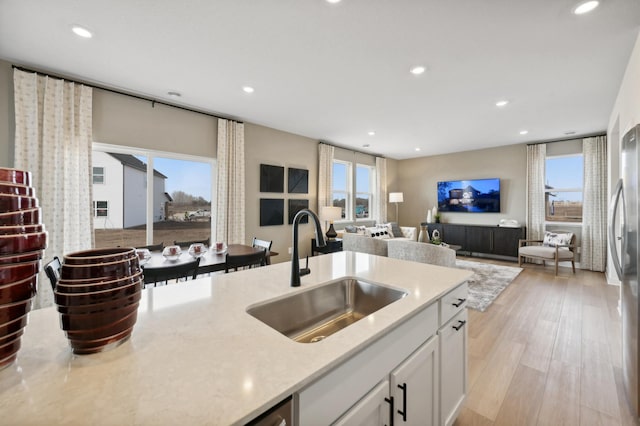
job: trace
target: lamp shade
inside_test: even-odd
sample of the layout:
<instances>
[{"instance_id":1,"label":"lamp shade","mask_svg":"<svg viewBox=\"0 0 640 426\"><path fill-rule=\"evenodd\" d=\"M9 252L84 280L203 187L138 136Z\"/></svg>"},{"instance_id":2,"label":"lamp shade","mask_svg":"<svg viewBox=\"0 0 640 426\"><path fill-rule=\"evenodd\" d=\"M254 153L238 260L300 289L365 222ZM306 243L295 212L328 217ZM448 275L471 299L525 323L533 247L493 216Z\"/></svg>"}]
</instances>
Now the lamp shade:
<instances>
[{"instance_id":1,"label":"lamp shade","mask_svg":"<svg viewBox=\"0 0 640 426\"><path fill-rule=\"evenodd\" d=\"M389 194L389 202L394 203L403 202L403 193L401 192L392 192L390 193Z\"/></svg>"},{"instance_id":2,"label":"lamp shade","mask_svg":"<svg viewBox=\"0 0 640 426\"><path fill-rule=\"evenodd\" d=\"M342 218L342 207L337 207L328 206L326 207L322 207L320 213L320 219L326 221L333 221L338 220Z\"/></svg>"}]
</instances>

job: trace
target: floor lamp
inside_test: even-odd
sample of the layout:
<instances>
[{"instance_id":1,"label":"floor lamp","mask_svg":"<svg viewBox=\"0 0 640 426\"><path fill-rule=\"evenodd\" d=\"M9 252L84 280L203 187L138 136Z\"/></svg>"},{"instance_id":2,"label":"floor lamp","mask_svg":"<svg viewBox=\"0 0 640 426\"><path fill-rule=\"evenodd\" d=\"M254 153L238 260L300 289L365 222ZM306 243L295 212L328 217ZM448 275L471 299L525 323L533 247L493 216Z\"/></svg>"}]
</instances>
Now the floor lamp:
<instances>
[{"instance_id":1,"label":"floor lamp","mask_svg":"<svg viewBox=\"0 0 640 426\"><path fill-rule=\"evenodd\" d=\"M403 193L401 192L393 192L389 193L389 202L391 203L395 203L396 207L396 222L399 222L398 209L398 203L402 203L403 201Z\"/></svg>"}]
</instances>

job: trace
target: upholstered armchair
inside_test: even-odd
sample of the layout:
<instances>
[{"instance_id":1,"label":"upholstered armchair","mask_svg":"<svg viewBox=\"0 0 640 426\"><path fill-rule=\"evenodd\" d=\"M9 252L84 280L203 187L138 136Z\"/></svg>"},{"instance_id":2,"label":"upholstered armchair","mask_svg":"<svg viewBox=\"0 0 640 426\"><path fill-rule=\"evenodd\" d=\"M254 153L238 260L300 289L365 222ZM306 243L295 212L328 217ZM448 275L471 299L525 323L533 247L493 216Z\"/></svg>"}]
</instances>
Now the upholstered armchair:
<instances>
[{"instance_id":1,"label":"upholstered armchair","mask_svg":"<svg viewBox=\"0 0 640 426\"><path fill-rule=\"evenodd\" d=\"M518 257L519 265L521 267L523 258L529 258L541 260L544 266L546 261L555 261L555 275L558 276L558 263L564 261L571 261L573 273L575 274L575 234L567 231L556 231L554 232L546 232L543 240L535 240L519 239Z\"/></svg>"}]
</instances>

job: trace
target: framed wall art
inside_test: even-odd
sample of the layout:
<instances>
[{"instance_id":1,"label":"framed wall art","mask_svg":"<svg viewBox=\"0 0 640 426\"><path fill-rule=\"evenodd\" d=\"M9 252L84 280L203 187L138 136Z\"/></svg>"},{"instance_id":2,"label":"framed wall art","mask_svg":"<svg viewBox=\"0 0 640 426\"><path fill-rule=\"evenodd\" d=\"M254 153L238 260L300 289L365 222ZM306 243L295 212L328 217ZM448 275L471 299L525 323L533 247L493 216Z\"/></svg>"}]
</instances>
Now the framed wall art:
<instances>
[{"instance_id":1,"label":"framed wall art","mask_svg":"<svg viewBox=\"0 0 640 426\"><path fill-rule=\"evenodd\" d=\"M284 225L284 199L274 199L260 198L260 226L267 226Z\"/></svg>"},{"instance_id":2,"label":"framed wall art","mask_svg":"<svg viewBox=\"0 0 640 426\"><path fill-rule=\"evenodd\" d=\"M288 199L288 215L289 219L288 223L293 225L293 221L296 214L301 210L309 207L309 200L295 199ZM300 223L308 223L308 216L305 215L301 218Z\"/></svg>"},{"instance_id":3,"label":"framed wall art","mask_svg":"<svg viewBox=\"0 0 640 426\"><path fill-rule=\"evenodd\" d=\"M260 167L260 192L283 193L284 191L284 167L280 166L276 166L261 164Z\"/></svg>"},{"instance_id":4,"label":"framed wall art","mask_svg":"<svg viewBox=\"0 0 640 426\"><path fill-rule=\"evenodd\" d=\"M293 193L308 194L308 170L304 169L292 168L288 168L288 184L287 188L289 193Z\"/></svg>"}]
</instances>

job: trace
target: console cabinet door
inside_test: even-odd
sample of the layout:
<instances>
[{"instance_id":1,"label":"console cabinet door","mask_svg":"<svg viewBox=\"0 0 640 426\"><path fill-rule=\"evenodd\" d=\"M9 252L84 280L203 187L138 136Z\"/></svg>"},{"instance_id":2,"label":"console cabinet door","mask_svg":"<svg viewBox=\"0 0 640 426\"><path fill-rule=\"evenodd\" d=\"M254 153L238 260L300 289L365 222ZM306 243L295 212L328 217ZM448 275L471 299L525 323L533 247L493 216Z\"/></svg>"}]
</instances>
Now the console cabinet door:
<instances>
[{"instance_id":1,"label":"console cabinet door","mask_svg":"<svg viewBox=\"0 0 640 426\"><path fill-rule=\"evenodd\" d=\"M339 419L333 424L337 426L384 426L390 424L390 417L389 380L384 380L375 387Z\"/></svg>"},{"instance_id":2,"label":"console cabinet door","mask_svg":"<svg viewBox=\"0 0 640 426\"><path fill-rule=\"evenodd\" d=\"M462 246L462 250L467 250L465 246L466 244L466 227L457 225L449 224L442 225L442 230L441 234L442 240L448 244L458 245Z\"/></svg>"},{"instance_id":3,"label":"console cabinet door","mask_svg":"<svg viewBox=\"0 0 640 426\"><path fill-rule=\"evenodd\" d=\"M448 426L452 425L459 413L465 400L467 391L467 311L464 309L438 331L440 345L440 382L441 386L440 401L441 424Z\"/></svg>"},{"instance_id":4,"label":"console cabinet door","mask_svg":"<svg viewBox=\"0 0 640 426\"><path fill-rule=\"evenodd\" d=\"M390 376L390 393L394 400L394 425L411 425L422 426L437 425L439 420L439 370L438 337L434 336L425 343L395 369Z\"/></svg>"},{"instance_id":5,"label":"console cabinet door","mask_svg":"<svg viewBox=\"0 0 640 426\"><path fill-rule=\"evenodd\" d=\"M473 226L467 226L466 233L466 245L462 247L464 251L479 253L492 253L493 249L493 237L494 239L493 228Z\"/></svg>"},{"instance_id":6,"label":"console cabinet door","mask_svg":"<svg viewBox=\"0 0 640 426\"><path fill-rule=\"evenodd\" d=\"M524 228L509 228L501 227L494 230L494 239L493 254L506 256L517 257L518 251L519 239L524 239Z\"/></svg>"}]
</instances>

